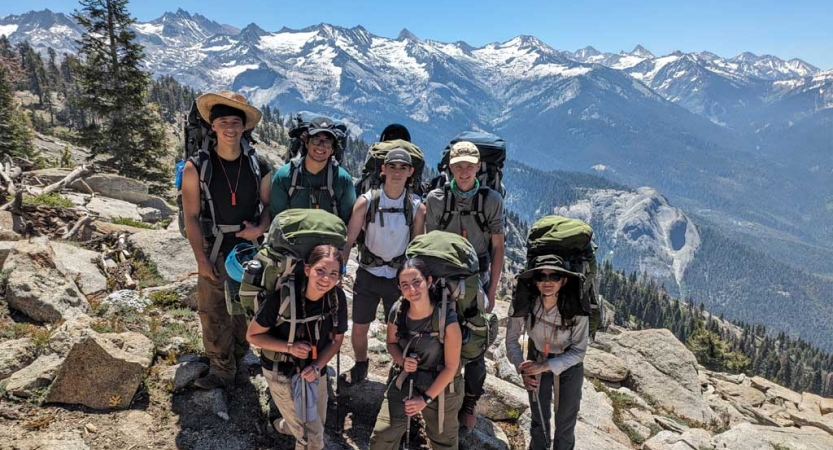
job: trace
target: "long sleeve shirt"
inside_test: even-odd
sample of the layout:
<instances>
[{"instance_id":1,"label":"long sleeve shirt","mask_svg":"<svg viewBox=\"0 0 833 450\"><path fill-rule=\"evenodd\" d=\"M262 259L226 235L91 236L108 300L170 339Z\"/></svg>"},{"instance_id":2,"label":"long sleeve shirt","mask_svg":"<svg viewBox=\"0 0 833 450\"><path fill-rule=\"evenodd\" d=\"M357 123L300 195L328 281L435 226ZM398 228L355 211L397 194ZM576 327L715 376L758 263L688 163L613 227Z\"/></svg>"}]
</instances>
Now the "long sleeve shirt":
<instances>
[{"instance_id":1,"label":"long sleeve shirt","mask_svg":"<svg viewBox=\"0 0 833 450\"><path fill-rule=\"evenodd\" d=\"M558 375L569 368L582 362L585 355L589 340L589 318L585 316L576 316L573 327L561 328L561 316L556 306L547 311L538 305L535 312L536 318L534 326L527 331L535 347L539 352L543 353L547 342L549 342L549 353L557 355L547 360L553 374ZM525 359L520 339L527 324L528 317L509 317L505 342L508 360L515 366L516 370ZM560 325L555 328L549 324Z\"/></svg>"}]
</instances>

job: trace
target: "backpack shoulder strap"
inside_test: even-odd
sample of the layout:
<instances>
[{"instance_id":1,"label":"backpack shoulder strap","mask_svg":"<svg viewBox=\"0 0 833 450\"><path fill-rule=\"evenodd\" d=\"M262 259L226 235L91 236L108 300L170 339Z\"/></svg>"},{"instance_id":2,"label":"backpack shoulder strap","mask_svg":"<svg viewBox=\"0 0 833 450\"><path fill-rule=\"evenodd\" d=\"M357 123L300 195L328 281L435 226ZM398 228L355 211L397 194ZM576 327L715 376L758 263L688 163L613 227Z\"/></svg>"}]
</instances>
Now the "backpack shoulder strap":
<instances>
[{"instance_id":1,"label":"backpack shoulder strap","mask_svg":"<svg viewBox=\"0 0 833 450\"><path fill-rule=\"evenodd\" d=\"M260 199L260 186L263 174L261 173L259 156L257 152L249 143L247 139L241 139L241 145L243 154L249 162L251 170L254 175L256 183L257 210L255 216L258 220L263 211L263 205Z\"/></svg>"},{"instance_id":2,"label":"backpack shoulder strap","mask_svg":"<svg viewBox=\"0 0 833 450\"><path fill-rule=\"evenodd\" d=\"M328 175L326 182L326 187L331 201L332 213L337 216L339 212L338 207L338 199L334 187L335 180L338 178L339 170L339 164L335 158L331 157L328 163L329 168Z\"/></svg>"},{"instance_id":3,"label":"backpack shoulder strap","mask_svg":"<svg viewBox=\"0 0 833 450\"><path fill-rule=\"evenodd\" d=\"M290 184L288 192L288 203L292 204L291 203L297 193L299 180L301 169L302 159L293 159L289 161L290 167L289 172Z\"/></svg>"},{"instance_id":4,"label":"backpack shoulder strap","mask_svg":"<svg viewBox=\"0 0 833 450\"><path fill-rule=\"evenodd\" d=\"M373 187L370 191L370 198L367 205L366 215L365 222L365 226L375 222L376 214L378 210L381 199L381 189L378 187ZM383 214L380 218L380 222L383 227L384 225L384 219Z\"/></svg>"},{"instance_id":5,"label":"backpack shoulder strap","mask_svg":"<svg viewBox=\"0 0 833 450\"><path fill-rule=\"evenodd\" d=\"M477 192L474 207L474 217L476 222L482 233L488 233L489 228L488 225L488 220L485 214L485 206L490 190L488 187L482 187Z\"/></svg>"},{"instance_id":6,"label":"backpack shoulder strap","mask_svg":"<svg viewBox=\"0 0 833 450\"><path fill-rule=\"evenodd\" d=\"M443 188L444 196L444 200L445 204L442 215L439 220L438 229L442 230L446 230L450 223L452 219L454 213L455 205L455 201L453 193L451 191L449 182L444 184Z\"/></svg>"}]
</instances>

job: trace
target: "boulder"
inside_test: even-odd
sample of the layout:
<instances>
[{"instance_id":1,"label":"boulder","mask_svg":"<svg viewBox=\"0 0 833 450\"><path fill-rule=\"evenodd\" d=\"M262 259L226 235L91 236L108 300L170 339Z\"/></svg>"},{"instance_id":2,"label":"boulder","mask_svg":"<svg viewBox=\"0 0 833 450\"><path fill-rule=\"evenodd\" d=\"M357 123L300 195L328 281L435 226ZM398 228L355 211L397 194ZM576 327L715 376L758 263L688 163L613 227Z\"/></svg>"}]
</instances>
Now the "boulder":
<instances>
[{"instance_id":1,"label":"boulder","mask_svg":"<svg viewBox=\"0 0 833 450\"><path fill-rule=\"evenodd\" d=\"M652 433L651 429L638 422L634 420L623 420L622 423L623 425L631 429L634 434L643 442L650 438Z\"/></svg>"},{"instance_id":2,"label":"boulder","mask_svg":"<svg viewBox=\"0 0 833 450\"><path fill-rule=\"evenodd\" d=\"M618 393L626 395L635 401L638 406L648 411L653 412L656 410L649 404L640 396L635 392L631 390L626 387L622 386L611 390Z\"/></svg>"},{"instance_id":3,"label":"boulder","mask_svg":"<svg viewBox=\"0 0 833 450\"><path fill-rule=\"evenodd\" d=\"M51 335L47 346L49 351L56 353L61 356L66 356L75 344L89 335L95 334L91 327L95 322L89 315L82 314L68 320L59 326Z\"/></svg>"},{"instance_id":4,"label":"boulder","mask_svg":"<svg viewBox=\"0 0 833 450\"><path fill-rule=\"evenodd\" d=\"M70 431L52 432L47 432L39 430L14 441L10 448L16 450L89 450L89 447L84 440L80 431L74 430Z\"/></svg>"},{"instance_id":5,"label":"boulder","mask_svg":"<svg viewBox=\"0 0 833 450\"><path fill-rule=\"evenodd\" d=\"M19 240L23 237L20 235L21 223L19 216L14 215L8 211L0 211L0 241L15 241ZM2 266L1 262L0 266Z\"/></svg>"},{"instance_id":6,"label":"boulder","mask_svg":"<svg viewBox=\"0 0 833 450\"><path fill-rule=\"evenodd\" d=\"M732 403L724 399L717 393L704 395L705 403L714 411L718 418L720 424L731 427L750 420L739 411Z\"/></svg>"},{"instance_id":7,"label":"boulder","mask_svg":"<svg viewBox=\"0 0 833 450\"><path fill-rule=\"evenodd\" d=\"M800 395L802 396L801 401L798 406L799 411L809 414L814 415L821 415L821 404L823 400L822 397L811 393L805 392Z\"/></svg>"},{"instance_id":8,"label":"boulder","mask_svg":"<svg viewBox=\"0 0 833 450\"><path fill-rule=\"evenodd\" d=\"M779 399L791 402L797 406L801 403L801 394L793 391L763 378L758 376L754 376L750 380L753 387L765 392L768 400L775 399Z\"/></svg>"},{"instance_id":9,"label":"boulder","mask_svg":"<svg viewBox=\"0 0 833 450\"><path fill-rule=\"evenodd\" d=\"M223 389L203 390L188 391L185 394L174 397L174 402L172 406L173 413L182 414L186 414L198 416L206 414L211 414L220 418L225 421L229 421L228 404Z\"/></svg>"},{"instance_id":10,"label":"boulder","mask_svg":"<svg viewBox=\"0 0 833 450\"><path fill-rule=\"evenodd\" d=\"M753 387L720 380L714 380L714 386L717 392L725 399L734 403L740 402L740 403L756 407L761 406L766 400L766 395L759 390Z\"/></svg>"},{"instance_id":11,"label":"boulder","mask_svg":"<svg viewBox=\"0 0 833 450\"><path fill-rule=\"evenodd\" d=\"M592 347L588 347L584 360L584 372L585 376L599 379L611 382L620 382L626 379L628 374L628 370L624 361L617 357L611 354Z\"/></svg>"},{"instance_id":12,"label":"boulder","mask_svg":"<svg viewBox=\"0 0 833 450\"><path fill-rule=\"evenodd\" d=\"M169 385L170 392L177 392L183 389L192 382L206 373L209 369L209 365L199 362L184 362L165 368L158 376L159 382L163 385Z\"/></svg>"},{"instance_id":13,"label":"boulder","mask_svg":"<svg viewBox=\"0 0 833 450\"><path fill-rule=\"evenodd\" d=\"M468 432L460 433L459 446L461 448L487 450L510 450L508 438L503 430L492 422L478 415L475 428Z\"/></svg>"},{"instance_id":14,"label":"boulder","mask_svg":"<svg viewBox=\"0 0 833 450\"><path fill-rule=\"evenodd\" d=\"M147 207L152 207L160 210L164 210L166 215L170 216L176 212L175 208L157 196L149 195L147 184L138 180L107 173L98 173L85 178L86 185L90 187L92 191L101 196L120 200ZM53 183L66 177L71 169L50 168L30 172L46 183ZM70 184L70 188L80 192L89 193L87 187L79 181Z\"/></svg>"},{"instance_id":15,"label":"boulder","mask_svg":"<svg viewBox=\"0 0 833 450\"><path fill-rule=\"evenodd\" d=\"M113 220L121 218L130 219L137 221L142 221L142 216L139 211L140 208L136 205L126 201L100 196L95 196L87 201L85 200L84 208L90 212L98 216L106 219Z\"/></svg>"},{"instance_id":16,"label":"boulder","mask_svg":"<svg viewBox=\"0 0 833 450\"><path fill-rule=\"evenodd\" d=\"M75 281L77 286L87 297L108 290L107 279L101 272L96 262L100 259L100 254L75 245L54 241L50 243L55 256L56 268L69 279Z\"/></svg>"},{"instance_id":17,"label":"boulder","mask_svg":"<svg viewBox=\"0 0 833 450\"><path fill-rule=\"evenodd\" d=\"M766 438L759 433L757 427L747 422L745 422L731 428L731 429L721 434L715 436L712 440L712 445L718 449L745 450L763 450L761 449L771 450L772 447Z\"/></svg>"},{"instance_id":18,"label":"boulder","mask_svg":"<svg viewBox=\"0 0 833 450\"><path fill-rule=\"evenodd\" d=\"M614 411L612 402L604 392L597 392L593 384L585 380L582 387L582 398L578 418L584 423L599 430L602 434L606 434L612 439L622 444L626 445L630 445L630 440L626 434L619 429L613 421L613 417Z\"/></svg>"},{"instance_id":19,"label":"boulder","mask_svg":"<svg viewBox=\"0 0 833 450\"><path fill-rule=\"evenodd\" d=\"M51 388L46 400L52 403L81 404L94 409L128 408L151 363L153 356L153 343L145 336L132 332L125 333L104 335L91 334L74 345L68 354Z\"/></svg>"},{"instance_id":20,"label":"boulder","mask_svg":"<svg viewBox=\"0 0 833 450\"><path fill-rule=\"evenodd\" d=\"M7 380L5 390L19 397L29 397L35 394L37 390L48 387L54 379L64 359L55 354L41 355L33 362L24 368L11 375Z\"/></svg>"},{"instance_id":21,"label":"boulder","mask_svg":"<svg viewBox=\"0 0 833 450\"><path fill-rule=\"evenodd\" d=\"M167 285L143 289L141 292L146 297L150 298L151 294L157 292L166 291L175 293L180 299L184 306L196 310L197 308L197 288L198 276L194 275L188 277L182 281L175 282Z\"/></svg>"},{"instance_id":22,"label":"boulder","mask_svg":"<svg viewBox=\"0 0 833 450\"><path fill-rule=\"evenodd\" d=\"M808 426L820 429L832 435L833 435L833 416L829 415L827 416L815 415L810 413L796 412L788 412L789 415L793 422L800 427L804 427Z\"/></svg>"},{"instance_id":23,"label":"boulder","mask_svg":"<svg viewBox=\"0 0 833 450\"><path fill-rule=\"evenodd\" d=\"M128 241L130 245L139 250L151 262L155 265L160 276L168 283L181 281L191 274L197 272L197 266L190 243L177 232L149 230L131 235Z\"/></svg>"},{"instance_id":24,"label":"boulder","mask_svg":"<svg viewBox=\"0 0 833 450\"><path fill-rule=\"evenodd\" d=\"M36 345L28 338L23 338L19 339L15 339L3 342L0 342L0 380L4 379L31 363L36 359Z\"/></svg>"},{"instance_id":25,"label":"boulder","mask_svg":"<svg viewBox=\"0 0 833 450\"><path fill-rule=\"evenodd\" d=\"M714 412L703 402L694 355L667 329L653 329L651 330L625 332L619 335L600 335L597 340L599 344L610 349L611 353L625 361L630 373L624 384L667 411L682 417L701 423L708 423L715 418Z\"/></svg>"},{"instance_id":26,"label":"boulder","mask_svg":"<svg viewBox=\"0 0 833 450\"><path fill-rule=\"evenodd\" d=\"M594 427L590 426L580 420L576 425L576 443L575 450L630 450L632 446L623 444L610 436Z\"/></svg>"},{"instance_id":27,"label":"boulder","mask_svg":"<svg viewBox=\"0 0 833 450\"><path fill-rule=\"evenodd\" d=\"M19 241L12 250L5 262L3 270L9 273L6 288L6 296L9 306L21 312L31 319L40 322L53 322L63 319L67 319L89 311L89 304L73 282L69 280L57 269L54 254L47 238L40 238L30 241Z\"/></svg>"},{"instance_id":28,"label":"boulder","mask_svg":"<svg viewBox=\"0 0 833 450\"><path fill-rule=\"evenodd\" d=\"M696 450L711 448L710 444L711 436L707 431L700 429L690 429L680 435L670 431L662 431L643 444L643 450L685 450L698 449Z\"/></svg>"},{"instance_id":29,"label":"boulder","mask_svg":"<svg viewBox=\"0 0 833 450\"><path fill-rule=\"evenodd\" d=\"M486 365L487 373L501 379L509 382L519 387L523 387L523 382L522 378L513 365L511 364L506 356L505 339L499 339L496 343L487 350L487 361Z\"/></svg>"},{"instance_id":30,"label":"boulder","mask_svg":"<svg viewBox=\"0 0 833 450\"><path fill-rule=\"evenodd\" d=\"M820 405L820 409L822 414L825 415L833 413L833 398L821 398Z\"/></svg>"},{"instance_id":31,"label":"boulder","mask_svg":"<svg viewBox=\"0 0 833 450\"><path fill-rule=\"evenodd\" d=\"M477 412L487 418L493 420L516 420L529 406L529 398L526 390L511 383L497 378L493 376L487 376L484 385L485 392L478 402L477 408Z\"/></svg>"},{"instance_id":32,"label":"boulder","mask_svg":"<svg viewBox=\"0 0 833 450\"><path fill-rule=\"evenodd\" d=\"M13 241L6 241L0 240L0 269L4 267L5 262L17 242Z\"/></svg>"}]
</instances>

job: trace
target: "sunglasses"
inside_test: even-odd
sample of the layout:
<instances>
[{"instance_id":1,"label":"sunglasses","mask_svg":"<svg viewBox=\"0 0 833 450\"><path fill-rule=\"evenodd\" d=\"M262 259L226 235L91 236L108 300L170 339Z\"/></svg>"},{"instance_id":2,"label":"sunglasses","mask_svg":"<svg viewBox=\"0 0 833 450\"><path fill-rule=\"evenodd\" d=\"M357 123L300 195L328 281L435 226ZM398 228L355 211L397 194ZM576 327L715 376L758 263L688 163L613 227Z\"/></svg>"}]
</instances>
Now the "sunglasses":
<instances>
[{"instance_id":1,"label":"sunglasses","mask_svg":"<svg viewBox=\"0 0 833 450\"><path fill-rule=\"evenodd\" d=\"M537 282L551 281L556 282L560 281L563 277L556 273L546 274L542 272L539 272L534 275L534 280Z\"/></svg>"},{"instance_id":2,"label":"sunglasses","mask_svg":"<svg viewBox=\"0 0 833 450\"><path fill-rule=\"evenodd\" d=\"M311 138L309 142L310 142L310 144L314 146L318 146L322 147L326 149L332 149L334 144L335 143L331 140L326 138Z\"/></svg>"}]
</instances>

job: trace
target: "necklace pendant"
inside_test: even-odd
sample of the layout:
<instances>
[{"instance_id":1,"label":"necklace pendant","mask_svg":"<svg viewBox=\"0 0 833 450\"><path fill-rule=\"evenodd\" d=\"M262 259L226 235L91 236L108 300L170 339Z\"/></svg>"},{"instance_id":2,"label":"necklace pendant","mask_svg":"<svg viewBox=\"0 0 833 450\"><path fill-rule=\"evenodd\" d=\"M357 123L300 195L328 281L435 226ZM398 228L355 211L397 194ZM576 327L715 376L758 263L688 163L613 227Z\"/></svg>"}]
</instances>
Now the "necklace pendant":
<instances>
[{"instance_id":1,"label":"necklace pendant","mask_svg":"<svg viewBox=\"0 0 833 450\"><path fill-rule=\"evenodd\" d=\"M236 206L236 193L232 192L231 195L231 204L232 206Z\"/></svg>"}]
</instances>

